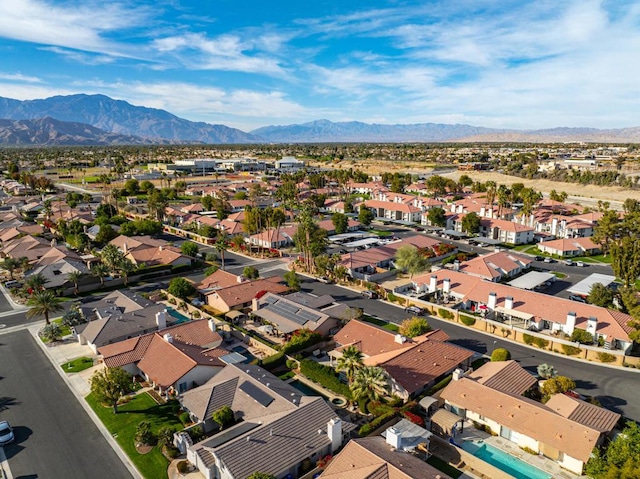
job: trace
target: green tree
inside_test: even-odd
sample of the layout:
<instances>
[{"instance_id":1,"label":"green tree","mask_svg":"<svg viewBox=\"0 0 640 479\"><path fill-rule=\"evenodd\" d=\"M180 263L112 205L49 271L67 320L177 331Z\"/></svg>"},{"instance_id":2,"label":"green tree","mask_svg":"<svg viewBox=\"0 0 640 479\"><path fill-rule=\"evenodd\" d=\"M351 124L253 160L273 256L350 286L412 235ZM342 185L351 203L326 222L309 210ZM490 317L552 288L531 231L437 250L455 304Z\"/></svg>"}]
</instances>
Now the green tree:
<instances>
[{"instance_id":1,"label":"green tree","mask_svg":"<svg viewBox=\"0 0 640 479\"><path fill-rule=\"evenodd\" d=\"M350 389L355 399L367 398L372 401L378 400L389 393L389 382L385 372L381 367L369 367L365 366L356 370Z\"/></svg>"},{"instance_id":2,"label":"green tree","mask_svg":"<svg viewBox=\"0 0 640 479\"><path fill-rule=\"evenodd\" d=\"M299 278L295 271L287 271L283 276L283 278L290 289L294 291L299 291L301 287Z\"/></svg>"},{"instance_id":3,"label":"green tree","mask_svg":"<svg viewBox=\"0 0 640 479\"><path fill-rule=\"evenodd\" d=\"M91 269L91 274L99 279L102 287L104 286L104 278L109 275L110 271L109 267L104 263L98 263L93 265Z\"/></svg>"},{"instance_id":4,"label":"green tree","mask_svg":"<svg viewBox=\"0 0 640 479\"><path fill-rule=\"evenodd\" d=\"M104 264L106 264L111 272L116 272L118 265L123 261L124 255L116 246L112 244L108 244L102 249L101 254L101 258Z\"/></svg>"},{"instance_id":5,"label":"green tree","mask_svg":"<svg viewBox=\"0 0 640 479\"><path fill-rule=\"evenodd\" d=\"M151 445L155 442L155 438L152 431L151 424L149 421L140 421L137 426L136 429L135 439L138 444L145 445Z\"/></svg>"},{"instance_id":6,"label":"green tree","mask_svg":"<svg viewBox=\"0 0 640 479\"><path fill-rule=\"evenodd\" d=\"M214 247L220 256L221 268L224 272L225 266L225 261L224 254L227 249L227 242L225 237L223 233L220 233L217 238L214 244Z\"/></svg>"},{"instance_id":7,"label":"green tree","mask_svg":"<svg viewBox=\"0 0 640 479\"><path fill-rule=\"evenodd\" d=\"M479 232L481 224L481 218L474 212L470 212L465 215L462 219L462 230L470 234L476 234Z\"/></svg>"},{"instance_id":8,"label":"green tree","mask_svg":"<svg viewBox=\"0 0 640 479\"><path fill-rule=\"evenodd\" d=\"M243 270L243 276L248 279L251 280L258 279L259 277L259 273L258 269L252 266L246 266Z\"/></svg>"},{"instance_id":9,"label":"green tree","mask_svg":"<svg viewBox=\"0 0 640 479\"><path fill-rule=\"evenodd\" d=\"M410 245L406 245L399 248L396 252L394 263L396 267L402 271L409 273L411 278L417 273L423 271L426 267L426 261L415 246Z\"/></svg>"},{"instance_id":10,"label":"green tree","mask_svg":"<svg viewBox=\"0 0 640 479\"><path fill-rule=\"evenodd\" d=\"M79 289L78 284L80 280L84 277L84 273L79 270L75 270L70 272L67 276L67 280L73 284L74 286L74 294L78 295L79 293Z\"/></svg>"},{"instance_id":11,"label":"green tree","mask_svg":"<svg viewBox=\"0 0 640 479\"><path fill-rule=\"evenodd\" d=\"M113 408L113 412L117 414L118 401L126 394L131 391L132 385L132 379L131 375L121 368L105 368L96 372L91 378L91 391L95 398L102 403L108 404Z\"/></svg>"},{"instance_id":12,"label":"green tree","mask_svg":"<svg viewBox=\"0 0 640 479\"><path fill-rule=\"evenodd\" d=\"M438 175L432 175L427 179L425 184L428 189L433 192L433 196L434 198L439 195L445 195L446 191L447 180L443 177Z\"/></svg>"},{"instance_id":13,"label":"green tree","mask_svg":"<svg viewBox=\"0 0 640 479\"><path fill-rule=\"evenodd\" d=\"M181 251L182 254L195 258L199 252L199 248L197 244L193 242L189 241L185 241L180 247Z\"/></svg>"},{"instance_id":14,"label":"green tree","mask_svg":"<svg viewBox=\"0 0 640 479\"><path fill-rule=\"evenodd\" d=\"M595 283L591 288L589 295L587 297L589 303L599 306L604 307L611 307L613 304L614 295L613 291L609 288L600 283Z\"/></svg>"},{"instance_id":15,"label":"green tree","mask_svg":"<svg viewBox=\"0 0 640 479\"><path fill-rule=\"evenodd\" d=\"M569 378L565 376L556 376L545 381L541 389L543 396L543 402L547 402L551 397L552 395L559 394L563 394L576 388L575 382Z\"/></svg>"},{"instance_id":16,"label":"green tree","mask_svg":"<svg viewBox=\"0 0 640 479\"><path fill-rule=\"evenodd\" d=\"M212 196L207 195L207 196L202 197L201 202L202 205L204 209L204 211L212 211L213 209L214 203L213 199L214 200Z\"/></svg>"},{"instance_id":17,"label":"green tree","mask_svg":"<svg viewBox=\"0 0 640 479\"><path fill-rule=\"evenodd\" d=\"M172 295L184 300L189 296L195 293L195 289L192 283L182 277L178 277L171 280L169 284L168 291Z\"/></svg>"},{"instance_id":18,"label":"green tree","mask_svg":"<svg viewBox=\"0 0 640 479\"><path fill-rule=\"evenodd\" d=\"M628 287L635 282L640 274L640 242L637 237L626 236L616 242L610 244L611 260L611 266L616 276L622 280L625 287Z\"/></svg>"},{"instance_id":19,"label":"green tree","mask_svg":"<svg viewBox=\"0 0 640 479\"><path fill-rule=\"evenodd\" d=\"M581 344L593 344L593 335L587 331L579 328L575 328L571 335L571 341L580 343Z\"/></svg>"},{"instance_id":20,"label":"green tree","mask_svg":"<svg viewBox=\"0 0 640 479\"><path fill-rule=\"evenodd\" d=\"M53 291L45 290L40 291L35 291L31 296L27 303L30 308L26 313L28 318L44 316L46 324L50 325L50 315L63 310L60 299Z\"/></svg>"},{"instance_id":21,"label":"green tree","mask_svg":"<svg viewBox=\"0 0 640 479\"><path fill-rule=\"evenodd\" d=\"M26 279L25 284L26 288L30 289L33 291L42 291L45 287L45 286L49 281L45 278L43 274L39 273L29 275Z\"/></svg>"},{"instance_id":22,"label":"green tree","mask_svg":"<svg viewBox=\"0 0 640 479\"><path fill-rule=\"evenodd\" d=\"M501 348L495 348L491 355L491 361L496 362L503 361L507 361L511 359L511 355L509 351L507 349Z\"/></svg>"},{"instance_id":23,"label":"green tree","mask_svg":"<svg viewBox=\"0 0 640 479\"><path fill-rule=\"evenodd\" d=\"M458 181L458 185L461 187L469 187L473 184L473 180L466 174L462 174L464 175L461 175Z\"/></svg>"},{"instance_id":24,"label":"green tree","mask_svg":"<svg viewBox=\"0 0 640 479\"><path fill-rule=\"evenodd\" d=\"M130 179L126 181L124 185L124 189L128 195L133 196L138 194L140 190L140 186L138 180L134 179Z\"/></svg>"},{"instance_id":25,"label":"green tree","mask_svg":"<svg viewBox=\"0 0 640 479\"><path fill-rule=\"evenodd\" d=\"M372 211L368 208L363 205L359 208L358 220L362 225L366 227L370 226L375 217Z\"/></svg>"},{"instance_id":26,"label":"green tree","mask_svg":"<svg viewBox=\"0 0 640 479\"><path fill-rule=\"evenodd\" d=\"M403 321L400 325L399 330L400 334L409 338L413 338L421 335L426 333L432 329L425 318L414 316L416 317L409 318Z\"/></svg>"},{"instance_id":27,"label":"green tree","mask_svg":"<svg viewBox=\"0 0 640 479\"><path fill-rule=\"evenodd\" d=\"M356 371L364 366L363 359L363 354L355 345L345 347L342 351L342 356L338 358L336 368L337 371L346 373L345 374L350 385L353 381Z\"/></svg>"},{"instance_id":28,"label":"green tree","mask_svg":"<svg viewBox=\"0 0 640 479\"><path fill-rule=\"evenodd\" d=\"M95 238L95 242L101 245L107 243L118 236L118 233L108 224L100 225L100 229L98 233Z\"/></svg>"},{"instance_id":29,"label":"green tree","mask_svg":"<svg viewBox=\"0 0 640 479\"><path fill-rule=\"evenodd\" d=\"M427 216L429 223L433 226L444 227L446 224L446 217L444 209L437 207L432 208L427 211Z\"/></svg>"},{"instance_id":30,"label":"green tree","mask_svg":"<svg viewBox=\"0 0 640 479\"><path fill-rule=\"evenodd\" d=\"M81 324L86 322L86 318L82 314L78 304L75 304L63 315L61 323L64 326L71 327L76 325Z\"/></svg>"},{"instance_id":31,"label":"green tree","mask_svg":"<svg viewBox=\"0 0 640 479\"><path fill-rule=\"evenodd\" d=\"M9 272L11 280L14 280L14 274L15 270L19 268L20 264L18 260L11 257L6 257L0 264L0 268Z\"/></svg>"},{"instance_id":32,"label":"green tree","mask_svg":"<svg viewBox=\"0 0 640 479\"><path fill-rule=\"evenodd\" d=\"M159 221L163 221L166 208L168 206L168 202L162 192L157 190L153 190L148 196L147 204L149 212L150 217Z\"/></svg>"},{"instance_id":33,"label":"green tree","mask_svg":"<svg viewBox=\"0 0 640 479\"><path fill-rule=\"evenodd\" d=\"M332 222L334 226L336 234L342 234L347 232L348 226L348 217L344 214L337 212L332 215Z\"/></svg>"},{"instance_id":34,"label":"green tree","mask_svg":"<svg viewBox=\"0 0 640 479\"><path fill-rule=\"evenodd\" d=\"M212 413L212 418L219 426L221 430L228 426L232 424L234 420L234 414L232 409L228 406L224 405Z\"/></svg>"},{"instance_id":35,"label":"green tree","mask_svg":"<svg viewBox=\"0 0 640 479\"><path fill-rule=\"evenodd\" d=\"M636 422L628 421L624 429L608 446L606 450L596 449L586 465L586 474L593 479L638 479L638 471L640 471L640 427Z\"/></svg>"},{"instance_id":36,"label":"green tree","mask_svg":"<svg viewBox=\"0 0 640 479\"><path fill-rule=\"evenodd\" d=\"M124 279L124 284L127 285L129 276L130 274L137 269L135 265L132 261L127 258L123 258L119 264L118 263L117 269L119 273Z\"/></svg>"}]
</instances>

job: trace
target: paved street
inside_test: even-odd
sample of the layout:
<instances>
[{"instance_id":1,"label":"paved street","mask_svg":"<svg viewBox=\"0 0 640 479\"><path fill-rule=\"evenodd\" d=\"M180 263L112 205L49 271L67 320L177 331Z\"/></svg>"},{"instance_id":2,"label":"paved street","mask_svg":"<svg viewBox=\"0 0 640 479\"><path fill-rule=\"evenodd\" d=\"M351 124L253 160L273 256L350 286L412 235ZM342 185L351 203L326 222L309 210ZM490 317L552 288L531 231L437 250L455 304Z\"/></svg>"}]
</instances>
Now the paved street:
<instances>
[{"instance_id":1,"label":"paved street","mask_svg":"<svg viewBox=\"0 0 640 479\"><path fill-rule=\"evenodd\" d=\"M483 354L490 354L494 347L506 347L512 354L513 359L518 360L522 366L534 372L540 363L550 363L558 370L559 374L568 376L576 381L578 393L596 397L602 405L635 420L640 420L640 399L637 392L640 381L640 372L636 370L608 367L598 364L571 360L561 355L551 354L507 341L499 340L494 344L495 338L472 329L444 320L428 317L431 327L443 329L451 338L451 342ZM304 278L302 282L302 290L318 295L330 294L339 302L343 302L353 307L362 307L366 313L397 323L407 318L407 314L400 308L381 301L365 299L355 292L333 285L328 285Z\"/></svg>"},{"instance_id":2,"label":"paved street","mask_svg":"<svg viewBox=\"0 0 640 479\"><path fill-rule=\"evenodd\" d=\"M27 330L0 336L0 418L10 421L16 432L16 442L4 448L12 476L16 479L58 478L73 479L107 479L132 477L128 471L85 412L47 358Z\"/></svg>"}]
</instances>

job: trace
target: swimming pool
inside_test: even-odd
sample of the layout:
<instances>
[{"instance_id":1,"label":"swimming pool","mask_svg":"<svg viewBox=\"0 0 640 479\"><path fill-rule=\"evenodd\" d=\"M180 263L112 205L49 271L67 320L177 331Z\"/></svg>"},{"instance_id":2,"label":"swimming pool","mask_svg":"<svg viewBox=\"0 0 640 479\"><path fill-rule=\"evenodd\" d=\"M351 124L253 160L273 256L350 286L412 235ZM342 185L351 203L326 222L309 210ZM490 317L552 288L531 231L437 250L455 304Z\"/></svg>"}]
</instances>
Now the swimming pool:
<instances>
[{"instance_id":1,"label":"swimming pool","mask_svg":"<svg viewBox=\"0 0 640 479\"><path fill-rule=\"evenodd\" d=\"M303 395L310 396L318 396L323 397L328 400L329 398L320 392L297 379L295 379L288 384L300 391Z\"/></svg>"},{"instance_id":2,"label":"swimming pool","mask_svg":"<svg viewBox=\"0 0 640 479\"><path fill-rule=\"evenodd\" d=\"M509 474L518 479L549 479L551 475L535 467L530 465L519 459L492 446L481 441L463 441L462 448L466 451L472 454L482 460Z\"/></svg>"},{"instance_id":3,"label":"swimming pool","mask_svg":"<svg viewBox=\"0 0 640 479\"><path fill-rule=\"evenodd\" d=\"M167 313L178 320L173 323L176 324L180 324L185 322L190 321L190 318L172 308L173 307L167 307Z\"/></svg>"}]
</instances>

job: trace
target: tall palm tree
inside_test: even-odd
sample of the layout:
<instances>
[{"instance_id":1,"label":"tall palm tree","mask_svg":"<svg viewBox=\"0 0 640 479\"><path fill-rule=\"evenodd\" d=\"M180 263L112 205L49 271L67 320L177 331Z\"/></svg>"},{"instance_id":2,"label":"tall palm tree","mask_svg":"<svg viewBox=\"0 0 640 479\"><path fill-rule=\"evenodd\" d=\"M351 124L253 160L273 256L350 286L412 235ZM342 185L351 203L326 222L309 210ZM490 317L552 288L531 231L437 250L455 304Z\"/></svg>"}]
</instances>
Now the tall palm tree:
<instances>
[{"instance_id":1,"label":"tall palm tree","mask_svg":"<svg viewBox=\"0 0 640 479\"><path fill-rule=\"evenodd\" d=\"M136 266L132 261L127 258L123 258L121 262L120 262L118 266L118 270L124 279L125 286L128 282L128 277L130 273L136 270Z\"/></svg>"},{"instance_id":2,"label":"tall palm tree","mask_svg":"<svg viewBox=\"0 0 640 479\"><path fill-rule=\"evenodd\" d=\"M94 276L99 278L102 288L104 285L104 278L109 275L110 271L109 267L104 263L96 263L91 269L91 274Z\"/></svg>"},{"instance_id":3,"label":"tall palm tree","mask_svg":"<svg viewBox=\"0 0 640 479\"><path fill-rule=\"evenodd\" d=\"M366 397L373 401L389 393L389 383L385 371L379 367L362 367L355 372L354 379L350 386L352 392L355 399Z\"/></svg>"},{"instance_id":4,"label":"tall palm tree","mask_svg":"<svg viewBox=\"0 0 640 479\"><path fill-rule=\"evenodd\" d=\"M36 291L26 304L32 308L27 311L27 317L35 317L44 316L47 325L51 324L49 319L50 314L58 312L63 310L60 298L57 297L53 291L48 290Z\"/></svg>"},{"instance_id":5,"label":"tall palm tree","mask_svg":"<svg viewBox=\"0 0 640 479\"><path fill-rule=\"evenodd\" d=\"M74 284L74 294L78 295L79 291L78 284L80 280L84 275L83 271L76 270L69 273L68 273L67 277L68 281Z\"/></svg>"},{"instance_id":6,"label":"tall palm tree","mask_svg":"<svg viewBox=\"0 0 640 479\"><path fill-rule=\"evenodd\" d=\"M15 270L19 268L20 264L19 261L11 257L7 257L1 262L0 263L0 268L9 272L11 281L12 280L14 280L14 274Z\"/></svg>"},{"instance_id":7,"label":"tall palm tree","mask_svg":"<svg viewBox=\"0 0 640 479\"><path fill-rule=\"evenodd\" d=\"M337 362L336 370L344 372L350 385L353 381L357 370L363 367L363 353L353 345L343 349L342 353L342 357L339 358Z\"/></svg>"},{"instance_id":8,"label":"tall palm tree","mask_svg":"<svg viewBox=\"0 0 640 479\"><path fill-rule=\"evenodd\" d=\"M218 252L220 256L221 264L221 268L224 272L225 268L224 257L224 254L227 249L227 243L223 233L222 233L217 236L216 241L214 245L214 247Z\"/></svg>"},{"instance_id":9,"label":"tall palm tree","mask_svg":"<svg viewBox=\"0 0 640 479\"><path fill-rule=\"evenodd\" d=\"M124 258L124 254L114 245L108 243L103 249L101 253L101 257L104 264L108 267L111 272L117 271L119 263L121 263Z\"/></svg>"},{"instance_id":10,"label":"tall palm tree","mask_svg":"<svg viewBox=\"0 0 640 479\"><path fill-rule=\"evenodd\" d=\"M41 273L39 273L30 275L25 281L26 288L29 288L34 291L39 291L43 290L46 284L50 281L44 277Z\"/></svg>"}]
</instances>

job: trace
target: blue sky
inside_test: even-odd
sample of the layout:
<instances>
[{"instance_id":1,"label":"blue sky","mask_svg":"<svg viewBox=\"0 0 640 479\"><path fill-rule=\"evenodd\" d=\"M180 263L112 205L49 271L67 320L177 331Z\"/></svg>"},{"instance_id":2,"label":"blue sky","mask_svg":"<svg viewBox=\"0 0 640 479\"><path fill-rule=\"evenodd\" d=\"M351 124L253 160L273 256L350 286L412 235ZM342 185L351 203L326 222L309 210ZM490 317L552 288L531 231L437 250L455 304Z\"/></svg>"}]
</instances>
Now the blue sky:
<instances>
[{"instance_id":1,"label":"blue sky","mask_svg":"<svg viewBox=\"0 0 640 479\"><path fill-rule=\"evenodd\" d=\"M356 120L371 123L457 123L506 128L543 128L559 126L621 127L640 126L640 2L621 0L443 0L439 1L275 0L134 0L110 2L89 0L0 0L0 96L27 100L74 93L100 93L138 105L161 108L190 120L224 124L248 130L265 125L299 123L324 118L334 121Z\"/></svg>"}]
</instances>

